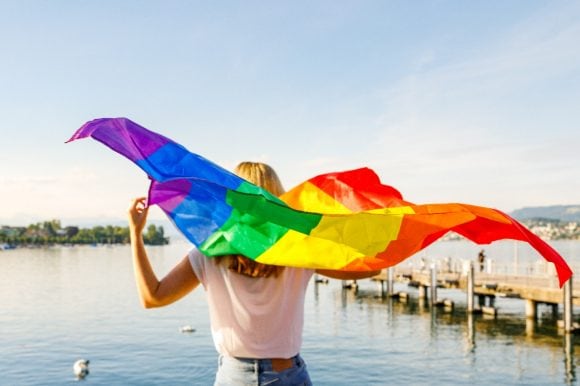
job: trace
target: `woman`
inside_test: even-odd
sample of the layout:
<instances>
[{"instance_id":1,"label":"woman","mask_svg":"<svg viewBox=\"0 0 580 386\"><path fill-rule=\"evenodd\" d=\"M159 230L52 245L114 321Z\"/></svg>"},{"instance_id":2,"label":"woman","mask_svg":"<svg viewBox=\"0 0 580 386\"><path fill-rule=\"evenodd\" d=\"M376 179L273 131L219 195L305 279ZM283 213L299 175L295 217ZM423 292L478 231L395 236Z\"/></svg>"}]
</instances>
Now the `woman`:
<instances>
[{"instance_id":1,"label":"woman","mask_svg":"<svg viewBox=\"0 0 580 386\"><path fill-rule=\"evenodd\" d=\"M299 353L302 342L304 299L308 283L314 272L336 279L353 280L374 276L380 272L351 272L283 267L261 264L239 255L233 255L208 258L195 249L186 256L162 279L158 280L149 262L142 238L142 232L145 227L148 209L145 205L145 198L134 199L129 211L129 223L135 276L141 301L144 307L148 308L165 306L178 300L202 283L208 298L213 341L219 354L219 362L215 385L312 385L306 367ZM278 177L271 167L263 163L243 162L236 169L236 174L278 196L285 192Z\"/></svg>"}]
</instances>

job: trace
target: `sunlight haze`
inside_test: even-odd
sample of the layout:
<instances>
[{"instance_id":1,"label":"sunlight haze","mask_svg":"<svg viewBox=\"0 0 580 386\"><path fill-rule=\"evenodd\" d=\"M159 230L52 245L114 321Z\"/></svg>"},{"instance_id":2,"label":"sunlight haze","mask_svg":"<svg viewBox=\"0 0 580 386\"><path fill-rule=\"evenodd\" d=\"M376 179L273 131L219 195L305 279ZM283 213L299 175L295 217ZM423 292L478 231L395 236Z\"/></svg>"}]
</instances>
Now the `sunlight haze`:
<instances>
[{"instance_id":1,"label":"sunlight haze","mask_svg":"<svg viewBox=\"0 0 580 386\"><path fill-rule=\"evenodd\" d=\"M258 160L272 164L287 188L317 174L367 166L373 168L385 183L398 188L406 199L415 203L460 202L492 207L507 212L521 207L580 203L580 3L539 1L511 2L412 1L233 2L147 1L30 1L0 0L0 102L2 150L0 154L0 225L20 225L55 218L67 223L82 221L123 221L130 198L147 194L148 178L135 165L91 139L64 144L85 121L102 117L126 117L229 169L242 160ZM163 214L155 209L152 219L163 219Z\"/></svg>"}]
</instances>

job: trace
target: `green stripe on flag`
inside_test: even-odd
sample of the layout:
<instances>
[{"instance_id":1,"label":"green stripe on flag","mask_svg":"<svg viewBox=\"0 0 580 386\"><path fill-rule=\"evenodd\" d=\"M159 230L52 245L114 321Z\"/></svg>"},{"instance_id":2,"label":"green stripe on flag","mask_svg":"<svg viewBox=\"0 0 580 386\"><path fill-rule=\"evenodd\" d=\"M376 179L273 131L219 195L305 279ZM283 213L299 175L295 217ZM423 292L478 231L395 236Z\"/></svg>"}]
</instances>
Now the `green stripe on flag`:
<instances>
[{"instance_id":1,"label":"green stripe on flag","mask_svg":"<svg viewBox=\"0 0 580 386\"><path fill-rule=\"evenodd\" d=\"M280 200L268 194L268 199L261 195L244 193L239 191L228 191L226 202L233 208L230 218L212 235L200 246L200 251L209 256L232 254L241 254L252 259L256 258L272 246L291 229L304 234L309 234L313 228L317 226L323 216L316 214L297 211L290 208ZM275 198L276 202L270 201L271 197Z\"/></svg>"}]
</instances>

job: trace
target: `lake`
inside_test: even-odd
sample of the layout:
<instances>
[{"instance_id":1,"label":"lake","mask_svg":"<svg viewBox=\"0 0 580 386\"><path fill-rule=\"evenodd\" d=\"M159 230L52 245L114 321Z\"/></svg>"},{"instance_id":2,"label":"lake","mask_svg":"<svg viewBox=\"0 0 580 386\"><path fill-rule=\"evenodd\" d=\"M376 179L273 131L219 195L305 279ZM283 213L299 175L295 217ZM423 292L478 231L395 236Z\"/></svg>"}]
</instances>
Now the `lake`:
<instances>
[{"instance_id":1,"label":"lake","mask_svg":"<svg viewBox=\"0 0 580 386\"><path fill-rule=\"evenodd\" d=\"M84 382L91 385L211 385L216 367L217 356L212 342L204 291L200 288L178 303L161 309L145 310L139 305L128 246L98 247L83 246L0 251L0 385L63 385L77 383L72 371L72 364L79 358L89 359L91 372ZM439 290L439 297L456 300L454 311L432 310L417 300L416 291L399 282L395 289L409 292L413 298L407 303L379 296L377 284L368 280L359 281L359 291L343 289L340 281L332 280L327 284L310 284L306 300L303 354L315 385L491 385L565 385L577 383L578 343L558 333L555 320L548 309L540 308L537 324L525 320L523 300L498 298L499 315L496 319L481 315L468 315L465 311L465 294L455 290ZM521 271L537 265L541 258L523 244L515 247L513 242L500 242L484 248L497 269ZM439 260L445 257L474 260L481 247L467 242L438 242L403 264L415 264L419 257ZM152 263L160 276L170 269L190 248L182 241L165 246L148 248ZM551 242L576 270L580 257L580 243L571 241ZM196 330L191 333L180 332L181 326L191 326Z\"/></svg>"}]
</instances>

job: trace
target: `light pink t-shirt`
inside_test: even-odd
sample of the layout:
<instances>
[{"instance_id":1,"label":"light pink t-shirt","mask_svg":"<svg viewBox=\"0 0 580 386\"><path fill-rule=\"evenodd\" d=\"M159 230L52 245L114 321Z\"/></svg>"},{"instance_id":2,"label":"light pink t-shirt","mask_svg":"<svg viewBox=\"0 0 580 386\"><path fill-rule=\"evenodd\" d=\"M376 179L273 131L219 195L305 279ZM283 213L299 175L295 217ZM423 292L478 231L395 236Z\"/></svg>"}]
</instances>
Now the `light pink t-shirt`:
<instances>
[{"instance_id":1,"label":"light pink t-shirt","mask_svg":"<svg viewBox=\"0 0 580 386\"><path fill-rule=\"evenodd\" d=\"M208 258L194 248L189 254L189 260L196 275L201 282L207 295L213 339L218 353L227 356L247 358L289 358L299 353L302 342L305 292L309 281L313 274L314 270L286 267L278 277L260 278L251 278L236 273L228 269L226 264L216 264L214 259Z\"/></svg>"}]
</instances>

